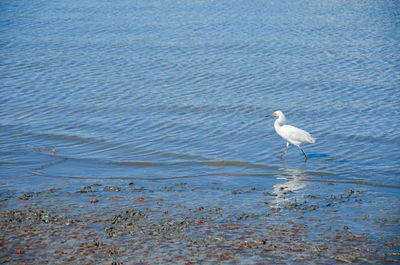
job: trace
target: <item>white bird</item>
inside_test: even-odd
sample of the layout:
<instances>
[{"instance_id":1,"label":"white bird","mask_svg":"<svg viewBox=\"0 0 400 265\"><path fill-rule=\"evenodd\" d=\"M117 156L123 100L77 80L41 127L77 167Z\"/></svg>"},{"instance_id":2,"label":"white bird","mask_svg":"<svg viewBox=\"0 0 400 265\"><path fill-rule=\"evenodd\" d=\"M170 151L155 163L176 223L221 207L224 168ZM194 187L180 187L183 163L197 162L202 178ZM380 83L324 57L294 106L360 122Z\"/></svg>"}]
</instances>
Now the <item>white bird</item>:
<instances>
[{"instance_id":1,"label":"white bird","mask_svg":"<svg viewBox=\"0 0 400 265\"><path fill-rule=\"evenodd\" d=\"M315 143L316 140L307 132L303 130L293 126L289 125L285 125L281 126L281 123L284 123L286 120L285 115L280 111L276 111L271 115L278 117L275 121L274 123L274 127L278 135L280 136L287 141L285 150L281 157L282 158L286 153L290 144L292 144L298 147L303 153L307 161L308 158L306 154L302 148L301 149L300 144L305 143Z\"/></svg>"}]
</instances>

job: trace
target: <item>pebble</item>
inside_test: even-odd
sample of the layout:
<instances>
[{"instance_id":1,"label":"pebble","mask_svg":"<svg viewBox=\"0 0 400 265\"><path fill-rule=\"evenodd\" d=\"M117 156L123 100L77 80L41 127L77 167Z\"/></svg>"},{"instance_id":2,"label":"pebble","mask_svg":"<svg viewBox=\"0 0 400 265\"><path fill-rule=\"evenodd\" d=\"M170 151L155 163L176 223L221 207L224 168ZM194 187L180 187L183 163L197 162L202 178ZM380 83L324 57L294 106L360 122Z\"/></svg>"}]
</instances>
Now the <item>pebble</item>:
<instances>
[{"instance_id":1,"label":"pebble","mask_svg":"<svg viewBox=\"0 0 400 265\"><path fill-rule=\"evenodd\" d=\"M116 192L120 192L121 190L119 187L115 186L108 186L104 187L103 191L108 192L114 191Z\"/></svg>"}]
</instances>

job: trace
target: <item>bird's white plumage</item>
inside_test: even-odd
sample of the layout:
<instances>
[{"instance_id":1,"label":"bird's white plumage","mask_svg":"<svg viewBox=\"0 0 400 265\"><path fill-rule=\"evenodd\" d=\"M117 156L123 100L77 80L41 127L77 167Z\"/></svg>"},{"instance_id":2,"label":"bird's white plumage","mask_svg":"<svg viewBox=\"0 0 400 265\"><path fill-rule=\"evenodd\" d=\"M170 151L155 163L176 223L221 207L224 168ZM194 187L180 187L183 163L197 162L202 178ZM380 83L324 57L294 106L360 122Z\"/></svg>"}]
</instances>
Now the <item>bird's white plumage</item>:
<instances>
[{"instance_id":1,"label":"bird's white plumage","mask_svg":"<svg viewBox=\"0 0 400 265\"><path fill-rule=\"evenodd\" d=\"M281 122L282 123L286 121L285 115L280 111L277 111L273 113L273 115L279 117L275 120L274 124L274 127L278 135L279 135L287 141L286 149L282 156L286 154L289 144L289 143L297 146L302 151L306 158L307 160L307 156L304 151L300 146L300 144L305 143L315 143L316 140L307 132L303 130L293 126L289 125L285 125L281 126Z\"/></svg>"},{"instance_id":2,"label":"bird's white plumage","mask_svg":"<svg viewBox=\"0 0 400 265\"><path fill-rule=\"evenodd\" d=\"M282 125L284 126L280 126L279 130L276 130L279 135L286 140L292 144L297 145L301 145L299 144L307 142L310 143L315 143L315 139L307 132L303 130L293 126L289 125Z\"/></svg>"}]
</instances>

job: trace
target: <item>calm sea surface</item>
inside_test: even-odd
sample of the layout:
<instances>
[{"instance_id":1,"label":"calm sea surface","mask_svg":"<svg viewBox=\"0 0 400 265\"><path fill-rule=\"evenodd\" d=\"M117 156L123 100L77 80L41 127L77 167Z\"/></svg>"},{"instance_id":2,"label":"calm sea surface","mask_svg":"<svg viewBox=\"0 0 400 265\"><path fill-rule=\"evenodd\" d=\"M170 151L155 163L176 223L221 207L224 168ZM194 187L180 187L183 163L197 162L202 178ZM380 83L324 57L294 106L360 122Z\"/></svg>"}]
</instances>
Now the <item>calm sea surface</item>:
<instances>
[{"instance_id":1,"label":"calm sea surface","mask_svg":"<svg viewBox=\"0 0 400 265\"><path fill-rule=\"evenodd\" d=\"M178 1L127 1L60 1L0 1L0 189L21 191L41 190L49 184L78 185L83 182L142 181L174 181L178 179L203 185L213 182L228 190L255 187L272 191L284 183L293 184L296 192L302 194L331 192L336 186L373 191L399 205L400 184L400 1L375 1L279 1ZM306 163L300 150L293 146L283 160L278 157L285 149L285 141L274 132L273 119L264 117L279 109L286 113L287 123L309 131L317 140L315 144L302 145L310 158ZM224 197L215 190L208 197Z\"/></svg>"}]
</instances>

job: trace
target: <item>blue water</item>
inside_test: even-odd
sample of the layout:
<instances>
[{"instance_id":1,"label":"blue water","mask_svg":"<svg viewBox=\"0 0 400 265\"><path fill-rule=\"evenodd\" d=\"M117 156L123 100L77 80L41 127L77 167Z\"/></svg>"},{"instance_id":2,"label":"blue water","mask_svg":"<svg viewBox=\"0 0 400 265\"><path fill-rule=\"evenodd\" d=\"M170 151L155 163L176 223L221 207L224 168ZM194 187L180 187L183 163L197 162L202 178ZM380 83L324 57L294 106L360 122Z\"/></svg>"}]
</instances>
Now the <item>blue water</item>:
<instances>
[{"instance_id":1,"label":"blue water","mask_svg":"<svg viewBox=\"0 0 400 265\"><path fill-rule=\"evenodd\" d=\"M333 192L332 184L342 188L368 190L399 205L400 171L400 3L396 1L295 1L211 1L141 1L0 1L0 189L21 191L42 190L48 185L65 185L67 180L78 187L85 181L91 183L101 180L154 180L173 181L179 179L205 186L214 181L229 191L257 186L272 191L282 183L293 186L292 190L303 194ZM285 147L285 141L275 133L272 119L264 116L281 109L287 117L287 123L305 129L317 139L316 144L302 146L310 157L306 163L300 150L293 146L283 160L279 158ZM224 193L213 192L202 200L223 199ZM251 197L245 199L245 204L252 201Z\"/></svg>"}]
</instances>

